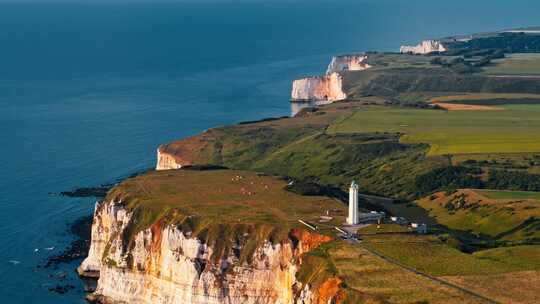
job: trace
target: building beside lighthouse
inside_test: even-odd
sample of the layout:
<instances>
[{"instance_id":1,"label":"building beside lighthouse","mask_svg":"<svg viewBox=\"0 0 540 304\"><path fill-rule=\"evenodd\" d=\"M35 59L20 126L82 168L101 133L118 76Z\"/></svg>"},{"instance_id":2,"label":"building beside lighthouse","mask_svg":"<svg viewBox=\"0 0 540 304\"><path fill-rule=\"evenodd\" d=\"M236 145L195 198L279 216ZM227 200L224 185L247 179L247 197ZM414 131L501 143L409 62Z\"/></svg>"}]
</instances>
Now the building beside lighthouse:
<instances>
[{"instance_id":1,"label":"building beside lighthouse","mask_svg":"<svg viewBox=\"0 0 540 304\"><path fill-rule=\"evenodd\" d=\"M354 181L353 180L349 189L349 207L348 205L349 210L347 220L347 224L352 225L356 225L359 223L358 208L358 188L359 190L358 184Z\"/></svg>"}]
</instances>

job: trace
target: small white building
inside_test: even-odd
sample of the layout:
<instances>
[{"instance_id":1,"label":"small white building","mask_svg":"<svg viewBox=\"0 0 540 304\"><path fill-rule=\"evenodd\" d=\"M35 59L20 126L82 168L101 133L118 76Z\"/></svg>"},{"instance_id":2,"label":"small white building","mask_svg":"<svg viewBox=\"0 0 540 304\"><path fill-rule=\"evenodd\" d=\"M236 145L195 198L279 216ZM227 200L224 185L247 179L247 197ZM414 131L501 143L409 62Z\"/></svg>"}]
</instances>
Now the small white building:
<instances>
[{"instance_id":1,"label":"small white building","mask_svg":"<svg viewBox=\"0 0 540 304\"><path fill-rule=\"evenodd\" d=\"M356 225L359 223L358 212L358 188L359 190L358 184L354 181L352 181L349 191L349 211L347 219L347 224L352 225Z\"/></svg>"},{"instance_id":2,"label":"small white building","mask_svg":"<svg viewBox=\"0 0 540 304\"><path fill-rule=\"evenodd\" d=\"M424 234L427 233L427 225L424 223L413 223L415 222L411 223L411 228L413 228L416 232L420 234Z\"/></svg>"},{"instance_id":3,"label":"small white building","mask_svg":"<svg viewBox=\"0 0 540 304\"><path fill-rule=\"evenodd\" d=\"M358 223L364 224L365 223L373 222L377 222L385 218L385 214L384 212L380 212L372 211L368 213L359 213L358 218Z\"/></svg>"}]
</instances>

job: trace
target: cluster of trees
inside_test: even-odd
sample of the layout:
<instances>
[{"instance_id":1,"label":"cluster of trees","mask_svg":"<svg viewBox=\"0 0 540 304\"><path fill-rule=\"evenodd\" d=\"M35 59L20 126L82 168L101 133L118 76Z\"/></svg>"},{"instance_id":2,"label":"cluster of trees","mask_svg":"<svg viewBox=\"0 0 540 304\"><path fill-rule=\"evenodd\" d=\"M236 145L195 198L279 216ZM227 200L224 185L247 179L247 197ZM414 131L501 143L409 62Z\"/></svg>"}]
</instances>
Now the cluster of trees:
<instances>
[{"instance_id":1,"label":"cluster of trees","mask_svg":"<svg viewBox=\"0 0 540 304\"><path fill-rule=\"evenodd\" d=\"M502 33L496 36L473 39L462 43L458 46L460 49L473 50L495 49L510 53L540 52L540 35L520 33Z\"/></svg>"},{"instance_id":2,"label":"cluster of trees","mask_svg":"<svg viewBox=\"0 0 540 304\"><path fill-rule=\"evenodd\" d=\"M506 190L536 191L540 191L540 175L530 174L526 172L519 171L501 170L493 170L489 172L489 177L485 185L486 188Z\"/></svg>"},{"instance_id":3,"label":"cluster of trees","mask_svg":"<svg viewBox=\"0 0 540 304\"><path fill-rule=\"evenodd\" d=\"M449 191L454 189L463 188L481 188L483 185L481 180L476 176L481 173L481 169L477 168L472 168L460 166L449 166L442 168L436 169L423 175L418 176L414 182L412 191L419 197L420 197L438 190L445 190Z\"/></svg>"},{"instance_id":4,"label":"cluster of trees","mask_svg":"<svg viewBox=\"0 0 540 304\"><path fill-rule=\"evenodd\" d=\"M487 59L500 59L505 57L505 51L502 49L493 48L483 49L456 48L455 48L446 51L439 54L446 56L463 56L464 58L468 58L481 57Z\"/></svg>"},{"instance_id":5,"label":"cluster of trees","mask_svg":"<svg viewBox=\"0 0 540 304\"><path fill-rule=\"evenodd\" d=\"M442 53L435 54L433 55L456 56L460 56L447 60L446 60L439 56L435 57L431 60L431 64L438 65L449 68L458 73L470 73L474 72L479 68L490 64L492 60L497 59L505 58L505 50L500 48L471 48L467 46L467 47L452 48Z\"/></svg>"},{"instance_id":6,"label":"cluster of trees","mask_svg":"<svg viewBox=\"0 0 540 304\"><path fill-rule=\"evenodd\" d=\"M325 196L337 198L343 201L347 201L347 193L338 187L322 185L315 182L299 181L291 181L285 188L285 190L298 194L302 195L311 196Z\"/></svg>"},{"instance_id":7,"label":"cluster of trees","mask_svg":"<svg viewBox=\"0 0 540 304\"><path fill-rule=\"evenodd\" d=\"M438 65L449 68L455 72L460 74L471 73L475 72L479 68L487 65L491 63L491 60L495 58L490 55L487 55L477 60L464 60L468 57L457 57L450 60L446 60L441 57L436 57L431 60L431 64ZM503 55L504 58L504 52Z\"/></svg>"},{"instance_id":8,"label":"cluster of trees","mask_svg":"<svg viewBox=\"0 0 540 304\"><path fill-rule=\"evenodd\" d=\"M483 171L477 167L451 166L446 167L437 169L417 177L411 190L418 197L424 196L430 193L443 190L451 192L459 188L496 189L503 190L526 191L540 191L540 175L532 174L523 171L507 170L490 170L488 179L485 181L481 180L479 176Z\"/></svg>"}]
</instances>

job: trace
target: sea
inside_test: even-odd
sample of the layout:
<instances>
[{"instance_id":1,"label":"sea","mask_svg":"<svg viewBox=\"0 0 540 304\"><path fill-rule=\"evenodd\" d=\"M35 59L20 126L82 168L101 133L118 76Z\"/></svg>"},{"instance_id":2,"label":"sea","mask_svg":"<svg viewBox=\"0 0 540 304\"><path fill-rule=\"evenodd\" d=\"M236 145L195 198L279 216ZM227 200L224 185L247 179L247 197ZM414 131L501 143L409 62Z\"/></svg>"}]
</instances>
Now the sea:
<instances>
[{"instance_id":1,"label":"sea","mask_svg":"<svg viewBox=\"0 0 540 304\"><path fill-rule=\"evenodd\" d=\"M95 198L70 198L57 195L61 191L113 182L126 176L155 166L156 149L160 144L198 133L208 128L250 120L291 114L290 93L292 80L303 76L322 74L333 55L366 51L397 51L400 45L418 43L421 39L534 25L540 23L540 2L520 0L507 1L341 0L281 0L139 1L0 0L0 160L0 303L84 303L83 286L74 272L80 260L50 268L39 267L49 256L60 253L74 237L67 231L70 223L94 211ZM73 285L65 294L49 290L57 285Z\"/></svg>"}]
</instances>

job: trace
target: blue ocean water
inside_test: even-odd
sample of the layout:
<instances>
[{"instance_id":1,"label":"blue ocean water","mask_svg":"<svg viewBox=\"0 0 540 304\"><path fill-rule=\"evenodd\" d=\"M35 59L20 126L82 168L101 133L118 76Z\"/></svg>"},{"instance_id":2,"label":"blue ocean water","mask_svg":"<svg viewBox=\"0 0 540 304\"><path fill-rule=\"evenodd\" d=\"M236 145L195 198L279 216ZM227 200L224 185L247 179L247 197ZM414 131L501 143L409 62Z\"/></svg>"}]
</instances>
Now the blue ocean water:
<instances>
[{"instance_id":1,"label":"blue ocean water","mask_svg":"<svg viewBox=\"0 0 540 304\"><path fill-rule=\"evenodd\" d=\"M540 4L536 1L414 1L397 0L321 1L297 0L293 1L117 2L0 2L0 160L0 245L0 303L84 303L82 286L74 274L75 262L59 268L68 273L67 282L77 287L65 294L50 293L48 289L59 281L49 277L55 270L35 268L52 252L42 248L55 246L54 253L68 245L71 237L66 231L67 224L93 211L93 199L64 198L51 194L81 186L98 185L154 165L156 148L159 144L196 133L210 127L290 113L289 95L291 81L300 76L323 73L331 55L358 51L379 50L396 50L402 43L413 43L426 38L531 25L540 20Z\"/></svg>"}]
</instances>

